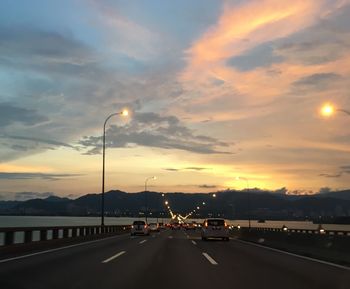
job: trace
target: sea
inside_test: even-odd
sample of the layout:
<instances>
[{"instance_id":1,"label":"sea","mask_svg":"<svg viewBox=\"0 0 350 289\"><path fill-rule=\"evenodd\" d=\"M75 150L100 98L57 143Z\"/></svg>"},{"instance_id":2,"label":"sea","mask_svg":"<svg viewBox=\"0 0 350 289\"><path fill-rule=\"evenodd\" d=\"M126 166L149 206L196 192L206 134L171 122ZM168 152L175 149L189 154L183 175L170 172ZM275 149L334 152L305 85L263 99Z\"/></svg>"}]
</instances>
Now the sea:
<instances>
[{"instance_id":1,"label":"sea","mask_svg":"<svg viewBox=\"0 0 350 289\"><path fill-rule=\"evenodd\" d=\"M99 225L101 221L100 217L81 217L59 216L0 216L0 228L9 227L28 227L51 226L78 226ZM251 227L282 228L282 226L286 226L291 229L308 229L310 230L318 228L318 224L315 224L310 221L287 221L267 220L264 222L260 222L257 220L251 220ZM140 218L120 217L105 217L105 225L130 225L136 220L144 220L144 217ZM350 231L350 225L338 224L322 224L322 227L326 230ZM229 225L247 227L249 223L248 220L227 220ZM171 220L168 218L148 218L148 222L161 222L166 223ZM202 222L202 219L190 219L187 221L193 221Z\"/></svg>"},{"instance_id":2,"label":"sea","mask_svg":"<svg viewBox=\"0 0 350 289\"><path fill-rule=\"evenodd\" d=\"M4 233L1 232L1 228L17 227L66 226L79 226L100 225L101 221L100 217L80 217L58 216L0 216L0 246L4 245ZM285 221L267 220L263 222L256 220L251 220L251 227L270 228L282 228L284 225L290 229L295 229L316 230L320 226L309 221ZM144 218L116 217L105 217L105 225L131 225L136 220L144 220ZM334 224L322 224L323 229L330 231L350 231L350 225ZM226 220L229 225L234 226L248 227L250 221L246 220ZM148 218L148 223L157 222L161 222L166 223L170 222L170 218ZM15 243L22 243L24 237L23 232L17 232L15 235ZM37 231L33 233L33 239L34 241L39 239L39 232ZM201 223L203 219L190 219L187 221L195 221ZM48 236L49 240L52 236Z\"/></svg>"}]
</instances>

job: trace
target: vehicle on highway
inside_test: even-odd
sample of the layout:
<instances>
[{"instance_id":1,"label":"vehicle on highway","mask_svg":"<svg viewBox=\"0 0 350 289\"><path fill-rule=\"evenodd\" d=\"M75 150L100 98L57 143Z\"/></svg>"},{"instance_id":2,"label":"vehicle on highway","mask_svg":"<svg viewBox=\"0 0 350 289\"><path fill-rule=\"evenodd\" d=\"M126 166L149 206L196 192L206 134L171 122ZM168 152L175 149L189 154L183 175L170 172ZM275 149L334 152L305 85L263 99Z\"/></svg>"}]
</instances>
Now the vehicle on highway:
<instances>
[{"instance_id":1,"label":"vehicle on highway","mask_svg":"<svg viewBox=\"0 0 350 289\"><path fill-rule=\"evenodd\" d=\"M221 238L222 240L229 241L229 229L224 219L218 218L209 218L211 219L206 219L203 224L201 234L202 240L206 240L210 238Z\"/></svg>"},{"instance_id":2,"label":"vehicle on highway","mask_svg":"<svg viewBox=\"0 0 350 289\"><path fill-rule=\"evenodd\" d=\"M132 236L137 235L148 235L150 234L150 230L148 225L147 225L145 221L143 221L137 220L139 221L134 221L131 227L131 229L130 233Z\"/></svg>"},{"instance_id":3,"label":"vehicle on highway","mask_svg":"<svg viewBox=\"0 0 350 289\"><path fill-rule=\"evenodd\" d=\"M159 225L156 223L150 223L149 226L150 232L159 232L160 230Z\"/></svg>"},{"instance_id":4,"label":"vehicle on highway","mask_svg":"<svg viewBox=\"0 0 350 289\"><path fill-rule=\"evenodd\" d=\"M196 228L196 224L192 222L191 223L187 223L185 229L188 230L195 230Z\"/></svg>"},{"instance_id":5,"label":"vehicle on highway","mask_svg":"<svg viewBox=\"0 0 350 289\"><path fill-rule=\"evenodd\" d=\"M175 222L171 223L171 229L174 230L179 230L181 227L179 223L178 222Z\"/></svg>"}]
</instances>

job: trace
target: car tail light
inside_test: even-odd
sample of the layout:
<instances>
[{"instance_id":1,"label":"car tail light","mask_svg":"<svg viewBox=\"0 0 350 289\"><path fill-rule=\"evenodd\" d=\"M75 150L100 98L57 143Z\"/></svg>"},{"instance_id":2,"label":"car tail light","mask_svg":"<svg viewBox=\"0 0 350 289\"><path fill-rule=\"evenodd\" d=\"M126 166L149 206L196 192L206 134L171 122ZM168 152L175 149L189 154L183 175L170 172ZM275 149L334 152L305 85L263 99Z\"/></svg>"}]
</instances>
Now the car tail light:
<instances>
[{"instance_id":1,"label":"car tail light","mask_svg":"<svg viewBox=\"0 0 350 289\"><path fill-rule=\"evenodd\" d=\"M226 229L228 226L225 220L224 225Z\"/></svg>"},{"instance_id":2,"label":"car tail light","mask_svg":"<svg viewBox=\"0 0 350 289\"><path fill-rule=\"evenodd\" d=\"M146 225L145 223L144 228L147 228L147 224Z\"/></svg>"},{"instance_id":3,"label":"car tail light","mask_svg":"<svg viewBox=\"0 0 350 289\"><path fill-rule=\"evenodd\" d=\"M208 227L208 223L206 221L204 224L205 227Z\"/></svg>"}]
</instances>

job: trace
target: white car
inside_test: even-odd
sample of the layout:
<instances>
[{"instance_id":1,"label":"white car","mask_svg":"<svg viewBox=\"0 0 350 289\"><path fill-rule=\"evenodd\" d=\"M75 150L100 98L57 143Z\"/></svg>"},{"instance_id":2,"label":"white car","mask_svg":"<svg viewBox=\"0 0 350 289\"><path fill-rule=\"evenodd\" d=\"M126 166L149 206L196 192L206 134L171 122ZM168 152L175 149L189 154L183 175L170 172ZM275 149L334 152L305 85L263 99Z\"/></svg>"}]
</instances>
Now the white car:
<instances>
[{"instance_id":1,"label":"white car","mask_svg":"<svg viewBox=\"0 0 350 289\"><path fill-rule=\"evenodd\" d=\"M131 236L138 235L148 235L150 234L150 230L147 224L143 221L134 221L132 226L131 227Z\"/></svg>"},{"instance_id":2,"label":"white car","mask_svg":"<svg viewBox=\"0 0 350 289\"><path fill-rule=\"evenodd\" d=\"M150 223L149 226L151 232L159 232L160 231L159 227L157 223Z\"/></svg>"},{"instance_id":3,"label":"white car","mask_svg":"<svg viewBox=\"0 0 350 289\"><path fill-rule=\"evenodd\" d=\"M229 228L226 223L224 219L216 218L212 218L210 219L206 219L203 224L201 234L202 240L206 240L210 238L221 238L222 240L229 241Z\"/></svg>"}]
</instances>

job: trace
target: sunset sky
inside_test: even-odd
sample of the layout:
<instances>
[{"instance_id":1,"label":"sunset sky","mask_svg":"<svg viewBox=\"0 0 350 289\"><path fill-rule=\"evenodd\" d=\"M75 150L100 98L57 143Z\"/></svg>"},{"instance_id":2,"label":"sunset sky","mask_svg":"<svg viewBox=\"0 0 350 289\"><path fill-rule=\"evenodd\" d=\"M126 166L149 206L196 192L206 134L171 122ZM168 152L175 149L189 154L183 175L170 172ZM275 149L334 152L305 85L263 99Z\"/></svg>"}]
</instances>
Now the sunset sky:
<instances>
[{"instance_id":1,"label":"sunset sky","mask_svg":"<svg viewBox=\"0 0 350 289\"><path fill-rule=\"evenodd\" d=\"M243 189L247 186L244 180L236 180L237 176L248 178L250 187L274 190L285 188L292 193L317 192L323 187L338 189L350 188L350 116L337 110L330 118L322 117L319 112L324 103L333 103L336 109L350 110L350 0L295 0L291 1L269 0L244 1L186 0L179 1L45 0L1 0L0 8L0 199L11 199L24 197L19 192L53 193L57 195L74 197L101 191L102 145L102 126L107 116L126 108L131 111L128 117L115 116L108 121L106 160L106 190L117 189L133 192L144 190L145 178L155 175L158 179L149 181L147 189L156 191L209 192L229 188Z\"/></svg>"}]
</instances>

